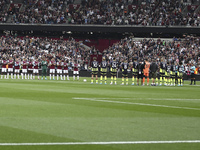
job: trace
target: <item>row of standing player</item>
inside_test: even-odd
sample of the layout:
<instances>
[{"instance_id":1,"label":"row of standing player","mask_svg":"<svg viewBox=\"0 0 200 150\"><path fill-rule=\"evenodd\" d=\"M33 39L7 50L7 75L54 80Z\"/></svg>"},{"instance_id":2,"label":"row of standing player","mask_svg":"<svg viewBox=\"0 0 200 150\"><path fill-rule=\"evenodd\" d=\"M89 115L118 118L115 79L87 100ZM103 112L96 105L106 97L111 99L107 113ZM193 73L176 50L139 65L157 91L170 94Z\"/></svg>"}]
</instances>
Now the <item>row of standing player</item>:
<instances>
[{"instance_id":1,"label":"row of standing player","mask_svg":"<svg viewBox=\"0 0 200 150\"><path fill-rule=\"evenodd\" d=\"M11 75L11 79L16 79L16 78L20 79L20 70L22 70L21 77L21 79L35 79L35 76L37 76L39 81L39 71L40 67L45 68L45 66L51 70L49 70L50 74L50 81L51 79L55 80L55 70L57 74L57 80L59 80L59 75L61 79L61 80L65 80L67 76L67 80L69 80L69 74L68 70L69 64L67 60L61 60L56 62L54 58L51 59L51 61L47 62L46 58L43 58L43 60L39 62L37 58L33 60L27 60L26 58L22 61L18 58L14 61L12 57L10 57L8 61L4 58L1 63L2 67L1 75L1 79L3 79L3 75L5 79L9 79L9 75ZM78 63L74 63L72 64L73 70L73 78L75 81L75 74L77 77L78 80L79 78L79 69L80 65ZM42 69L42 78L41 78L42 80L44 75L46 80L47 78L46 79L47 72L46 74L47 70Z\"/></svg>"},{"instance_id":2,"label":"row of standing player","mask_svg":"<svg viewBox=\"0 0 200 150\"><path fill-rule=\"evenodd\" d=\"M139 85L139 79L141 79L141 85L145 85L145 78L147 78L147 85L149 85L149 75L151 72L152 80L152 84L150 85L171 85L175 86L175 76L177 73L178 82L178 86L182 86L183 85L183 81L184 67L182 63L178 64L173 64L169 62L166 63L163 59L160 60L162 61L158 64L155 59L154 59L152 63L149 62L147 57L146 59L145 57L145 61L137 60L137 58L134 58L134 62L132 63L128 63L126 59L125 61L121 63L117 62L115 58L112 60L110 64L108 64L105 58L104 56L102 60L102 61L99 65L95 56L91 65L92 71L91 83L92 85L94 81L94 77L96 77L96 84L98 84L98 76L99 66L100 68L100 74L101 72L100 80L100 84L104 83L102 82L104 77L104 82L106 85L107 83L107 68L110 67L111 79L111 83L109 84L117 84L117 77L116 79L117 72L120 68L122 71L122 81L121 85L124 85L126 79L126 85L128 85L128 70L132 70L132 85L136 84L135 83L136 78L137 80L137 85ZM160 76L159 82L158 84L158 79Z\"/></svg>"}]
</instances>

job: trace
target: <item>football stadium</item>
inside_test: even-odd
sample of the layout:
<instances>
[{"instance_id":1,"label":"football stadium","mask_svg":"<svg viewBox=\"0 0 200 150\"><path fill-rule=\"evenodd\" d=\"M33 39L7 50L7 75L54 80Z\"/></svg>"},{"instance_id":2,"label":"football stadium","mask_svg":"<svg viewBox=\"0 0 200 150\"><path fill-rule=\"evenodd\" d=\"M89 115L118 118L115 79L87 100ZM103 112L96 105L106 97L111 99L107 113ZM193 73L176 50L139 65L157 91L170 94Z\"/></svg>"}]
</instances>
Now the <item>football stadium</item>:
<instances>
[{"instance_id":1,"label":"football stadium","mask_svg":"<svg viewBox=\"0 0 200 150\"><path fill-rule=\"evenodd\" d=\"M72 150L156 150L198 150L200 146L200 65L200 0L194 0L81 0L0 0L0 137L0 150Z\"/></svg>"}]
</instances>

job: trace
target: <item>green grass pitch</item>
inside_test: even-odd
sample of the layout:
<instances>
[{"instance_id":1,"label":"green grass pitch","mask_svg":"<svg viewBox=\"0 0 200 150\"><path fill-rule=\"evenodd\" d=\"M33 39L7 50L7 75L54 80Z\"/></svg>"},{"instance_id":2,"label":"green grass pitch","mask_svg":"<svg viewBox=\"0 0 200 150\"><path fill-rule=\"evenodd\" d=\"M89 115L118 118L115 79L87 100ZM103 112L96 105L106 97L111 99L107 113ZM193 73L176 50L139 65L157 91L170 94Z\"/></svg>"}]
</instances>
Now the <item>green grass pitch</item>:
<instances>
[{"instance_id":1,"label":"green grass pitch","mask_svg":"<svg viewBox=\"0 0 200 150\"><path fill-rule=\"evenodd\" d=\"M0 79L0 150L56 150L100 150L130 150L134 149L141 150L198 150L200 146L200 86L198 81L196 86L190 86L189 81L185 81L184 87L174 87L158 86L154 87L148 86L131 86L131 79L129 79L129 85L120 86L121 79L118 79L118 85L109 85L110 78L107 85L102 85L90 84L90 78L86 78L88 82L83 82L84 77L77 81L72 81L72 77L70 81L30 80L12 80Z\"/></svg>"}]
</instances>

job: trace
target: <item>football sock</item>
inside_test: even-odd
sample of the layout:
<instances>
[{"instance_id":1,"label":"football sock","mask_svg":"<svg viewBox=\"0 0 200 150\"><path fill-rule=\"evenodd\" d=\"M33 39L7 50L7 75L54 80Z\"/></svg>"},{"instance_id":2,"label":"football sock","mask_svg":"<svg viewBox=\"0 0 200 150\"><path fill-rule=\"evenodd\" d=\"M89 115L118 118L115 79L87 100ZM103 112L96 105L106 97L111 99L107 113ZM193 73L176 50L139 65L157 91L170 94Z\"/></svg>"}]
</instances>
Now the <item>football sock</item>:
<instances>
[{"instance_id":1,"label":"football sock","mask_svg":"<svg viewBox=\"0 0 200 150\"><path fill-rule=\"evenodd\" d=\"M23 80L23 73L21 73L22 78Z\"/></svg>"},{"instance_id":2,"label":"football sock","mask_svg":"<svg viewBox=\"0 0 200 150\"><path fill-rule=\"evenodd\" d=\"M16 79L16 74L14 74L14 79Z\"/></svg>"},{"instance_id":3,"label":"football sock","mask_svg":"<svg viewBox=\"0 0 200 150\"><path fill-rule=\"evenodd\" d=\"M53 73L53 78L54 80L55 76Z\"/></svg>"},{"instance_id":4,"label":"football sock","mask_svg":"<svg viewBox=\"0 0 200 150\"><path fill-rule=\"evenodd\" d=\"M168 79L168 84L170 84L171 79Z\"/></svg>"},{"instance_id":5,"label":"football sock","mask_svg":"<svg viewBox=\"0 0 200 150\"><path fill-rule=\"evenodd\" d=\"M164 84L166 84L166 80L164 76L163 78L164 82Z\"/></svg>"},{"instance_id":6,"label":"football sock","mask_svg":"<svg viewBox=\"0 0 200 150\"><path fill-rule=\"evenodd\" d=\"M143 77L143 85L145 81L145 77Z\"/></svg>"},{"instance_id":7,"label":"football sock","mask_svg":"<svg viewBox=\"0 0 200 150\"><path fill-rule=\"evenodd\" d=\"M116 80L117 80L115 76L114 78L115 83L116 85Z\"/></svg>"},{"instance_id":8,"label":"football sock","mask_svg":"<svg viewBox=\"0 0 200 150\"><path fill-rule=\"evenodd\" d=\"M61 80L64 80L62 78L62 74L61 76L60 74Z\"/></svg>"},{"instance_id":9,"label":"football sock","mask_svg":"<svg viewBox=\"0 0 200 150\"><path fill-rule=\"evenodd\" d=\"M32 73L30 76L30 79L32 79Z\"/></svg>"},{"instance_id":10,"label":"football sock","mask_svg":"<svg viewBox=\"0 0 200 150\"><path fill-rule=\"evenodd\" d=\"M160 77L160 83L162 83L162 77Z\"/></svg>"},{"instance_id":11,"label":"football sock","mask_svg":"<svg viewBox=\"0 0 200 150\"><path fill-rule=\"evenodd\" d=\"M25 80L26 78L26 72L25 74Z\"/></svg>"},{"instance_id":12,"label":"football sock","mask_svg":"<svg viewBox=\"0 0 200 150\"><path fill-rule=\"evenodd\" d=\"M100 83L102 83L102 81L103 77L101 75L100 79Z\"/></svg>"},{"instance_id":13,"label":"football sock","mask_svg":"<svg viewBox=\"0 0 200 150\"><path fill-rule=\"evenodd\" d=\"M98 83L98 79L96 79L96 83Z\"/></svg>"},{"instance_id":14,"label":"football sock","mask_svg":"<svg viewBox=\"0 0 200 150\"><path fill-rule=\"evenodd\" d=\"M124 84L124 78L122 78L122 84Z\"/></svg>"},{"instance_id":15,"label":"football sock","mask_svg":"<svg viewBox=\"0 0 200 150\"><path fill-rule=\"evenodd\" d=\"M180 79L178 79L178 84L180 84Z\"/></svg>"},{"instance_id":16,"label":"football sock","mask_svg":"<svg viewBox=\"0 0 200 150\"><path fill-rule=\"evenodd\" d=\"M19 80L19 74L17 75L18 77Z\"/></svg>"},{"instance_id":17,"label":"football sock","mask_svg":"<svg viewBox=\"0 0 200 150\"><path fill-rule=\"evenodd\" d=\"M29 78L29 73L28 75L28 80Z\"/></svg>"},{"instance_id":18,"label":"football sock","mask_svg":"<svg viewBox=\"0 0 200 150\"><path fill-rule=\"evenodd\" d=\"M77 80L79 80L79 74L77 77Z\"/></svg>"},{"instance_id":19,"label":"football sock","mask_svg":"<svg viewBox=\"0 0 200 150\"><path fill-rule=\"evenodd\" d=\"M183 79L180 79L180 84L183 84Z\"/></svg>"},{"instance_id":20,"label":"football sock","mask_svg":"<svg viewBox=\"0 0 200 150\"><path fill-rule=\"evenodd\" d=\"M126 84L128 84L128 78L126 78Z\"/></svg>"},{"instance_id":21,"label":"football sock","mask_svg":"<svg viewBox=\"0 0 200 150\"><path fill-rule=\"evenodd\" d=\"M105 81L105 85L107 82L107 76L104 77Z\"/></svg>"},{"instance_id":22,"label":"football sock","mask_svg":"<svg viewBox=\"0 0 200 150\"><path fill-rule=\"evenodd\" d=\"M50 75L50 81L51 79L51 73Z\"/></svg>"},{"instance_id":23,"label":"football sock","mask_svg":"<svg viewBox=\"0 0 200 150\"><path fill-rule=\"evenodd\" d=\"M75 80L75 75L73 75L73 80Z\"/></svg>"},{"instance_id":24,"label":"football sock","mask_svg":"<svg viewBox=\"0 0 200 150\"><path fill-rule=\"evenodd\" d=\"M65 75L63 76L64 78L65 81Z\"/></svg>"},{"instance_id":25,"label":"football sock","mask_svg":"<svg viewBox=\"0 0 200 150\"><path fill-rule=\"evenodd\" d=\"M147 84L149 84L149 76L147 79Z\"/></svg>"},{"instance_id":26,"label":"football sock","mask_svg":"<svg viewBox=\"0 0 200 150\"><path fill-rule=\"evenodd\" d=\"M13 77L13 73L11 73L11 80Z\"/></svg>"},{"instance_id":27,"label":"football sock","mask_svg":"<svg viewBox=\"0 0 200 150\"><path fill-rule=\"evenodd\" d=\"M113 76L111 76L111 83L113 83Z\"/></svg>"},{"instance_id":28,"label":"football sock","mask_svg":"<svg viewBox=\"0 0 200 150\"><path fill-rule=\"evenodd\" d=\"M57 81L59 79L59 75L57 75Z\"/></svg>"},{"instance_id":29,"label":"football sock","mask_svg":"<svg viewBox=\"0 0 200 150\"><path fill-rule=\"evenodd\" d=\"M91 83L93 83L93 79L91 79Z\"/></svg>"},{"instance_id":30,"label":"football sock","mask_svg":"<svg viewBox=\"0 0 200 150\"><path fill-rule=\"evenodd\" d=\"M67 75L67 80L69 80L69 75Z\"/></svg>"},{"instance_id":31,"label":"football sock","mask_svg":"<svg viewBox=\"0 0 200 150\"><path fill-rule=\"evenodd\" d=\"M135 80L133 75L132 80L132 84L134 84L134 80Z\"/></svg>"},{"instance_id":32,"label":"football sock","mask_svg":"<svg viewBox=\"0 0 200 150\"><path fill-rule=\"evenodd\" d=\"M194 78L194 84L196 84L196 80Z\"/></svg>"},{"instance_id":33,"label":"football sock","mask_svg":"<svg viewBox=\"0 0 200 150\"><path fill-rule=\"evenodd\" d=\"M158 84L158 78L156 78L156 84Z\"/></svg>"},{"instance_id":34,"label":"football sock","mask_svg":"<svg viewBox=\"0 0 200 150\"><path fill-rule=\"evenodd\" d=\"M175 84L175 79L173 79L173 83Z\"/></svg>"},{"instance_id":35,"label":"football sock","mask_svg":"<svg viewBox=\"0 0 200 150\"><path fill-rule=\"evenodd\" d=\"M7 79L9 79L9 73L7 73Z\"/></svg>"}]
</instances>

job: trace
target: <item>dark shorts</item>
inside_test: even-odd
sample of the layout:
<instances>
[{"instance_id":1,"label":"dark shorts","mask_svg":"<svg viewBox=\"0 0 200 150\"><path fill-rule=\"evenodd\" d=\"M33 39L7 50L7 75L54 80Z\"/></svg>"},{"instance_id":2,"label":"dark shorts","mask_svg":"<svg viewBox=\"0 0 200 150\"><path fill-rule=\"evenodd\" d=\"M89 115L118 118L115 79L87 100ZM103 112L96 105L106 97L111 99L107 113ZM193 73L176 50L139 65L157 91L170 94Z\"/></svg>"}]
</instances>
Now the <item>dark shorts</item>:
<instances>
[{"instance_id":1,"label":"dark shorts","mask_svg":"<svg viewBox=\"0 0 200 150\"><path fill-rule=\"evenodd\" d=\"M123 71L122 73L122 77L128 77L128 72L127 71Z\"/></svg>"},{"instance_id":2,"label":"dark shorts","mask_svg":"<svg viewBox=\"0 0 200 150\"><path fill-rule=\"evenodd\" d=\"M139 74L139 72L137 76L138 80L140 77L142 79L143 78L143 74Z\"/></svg>"},{"instance_id":3,"label":"dark shorts","mask_svg":"<svg viewBox=\"0 0 200 150\"><path fill-rule=\"evenodd\" d=\"M193 73L191 73L191 78L195 78L195 74Z\"/></svg>"},{"instance_id":4,"label":"dark shorts","mask_svg":"<svg viewBox=\"0 0 200 150\"><path fill-rule=\"evenodd\" d=\"M136 77L137 77L138 73L137 72L133 72L133 76Z\"/></svg>"},{"instance_id":5,"label":"dark shorts","mask_svg":"<svg viewBox=\"0 0 200 150\"><path fill-rule=\"evenodd\" d=\"M156 72L152 72L152 74L151 72L152 78L156 78L156 74L157 76Z\"/></svg>"},{"instance_id":6,"label":"dark shorts","mask_svg":"<svg viewBox=\"0 0 200 150\"><path fill-rule=\"evenodd\" d=\"M183 78L183 73L179 73L178 71L177 75L178 73L178 78Z\"/></svg>"},{"instance_id":7,"label":"dark shorts","mask_svg":"<svg viewBox=\"0 0 200 150\"><path fill-rule=\"evenodd\" d=\"M92 74L93 75L97 75L98 73L98 71L92 71L91 75Z\"/></svg>"},{"instance_id":8,"label":"dark shorts","mask_svg":"<svg viewBox=\"0 0 200 150\"><path fill-rule=\"evenodd\" d=\"M175 76L175 72L171 72L171 78L175 78L176 74Z\"/></svg>"},{"instance_id":9,"label":"dark shorts","mask_svg":"<svg viewBox=\"0 0 200 150\"><path fill-rule=\"evenodd\" d=\"M111 76L116 76L117 74L117 72L111 72Z\"/></svg>"},{"instance_id":10,"label":"dark shorts","mask_svg":"<svg viewBox=\"0 0 200 150\"><path fill-rule=\"evenodd\" d=\"M111 76L116 76L117 74L117 69L112 68L110 69L111 73Z\"/></svg>"}]
</instances>

